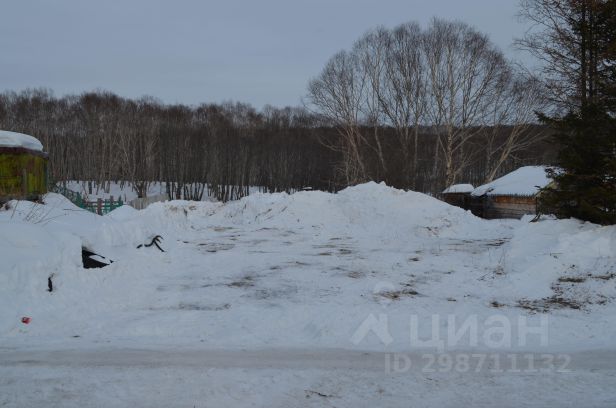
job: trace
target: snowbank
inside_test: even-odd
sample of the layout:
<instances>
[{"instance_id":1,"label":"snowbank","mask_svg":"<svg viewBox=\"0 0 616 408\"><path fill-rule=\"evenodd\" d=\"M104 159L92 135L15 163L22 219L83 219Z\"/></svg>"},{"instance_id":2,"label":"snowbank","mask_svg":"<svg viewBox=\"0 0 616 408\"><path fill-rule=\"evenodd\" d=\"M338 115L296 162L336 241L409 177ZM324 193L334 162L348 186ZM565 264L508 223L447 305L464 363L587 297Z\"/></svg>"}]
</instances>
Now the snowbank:
<instances>
[{"instance_id":1,"label":"snowbank","mask_svg":"<svg viewBox=\"0 0 616 408\"><path fill-rule=\"evenodd\" d=\"M49 312L47 285L47 278L52 277L58 283L67 280L73 280L81 268L81 247L79 239L73 235L61 232L50 232L40 226L24 222L0 220L0 306L0 333L6 334L17 333L21 325L20 320L21 316L30 316L34 313L39 318L47 317Z\"/></svg>"},{"instance_id":2,"label":"snowbank","mask_svg":"<svg viewBox=\"0 0 616 408\"><path fill-rule=\"evenodd\" d=\"M502 177L491 182L478 187L471 192L472 196L493 195L512 195L531 196L537 193L539 189L547 186L552 180L546 176L546 172L547 166L526 166L518 169Z\"/></svg>"},{"instance_id":3,"label":"snowbank","mask_svg":"<svg viewBox=\"0 0 616 408\"><path fill-rule=\"evenodd\" d=\"M138 215L138 210L129 205L124 205L117 208L105 215L105 217L118 221L125 221L133 218Z\"/></svg>"},{"instance_id":4,"label":"snowbank","mask_svg":"<svg viewBox=\"0 0 616 408\"><path fill-rule=\"evenodd\" d=\"M8 131L0 130L0 147L20 147L32 150L43 151L43 147L39 140L31 136L19 133Z\"/></svg>"},{"instance_id":5,"label":"snowbank","mask_svg":"<svg viewBox=\"0 0 616 408\"><path fill-rule=\"evenodd\" d=\"M616 227L604 227L572 219L564 220L548 220L534 223L524 222L515 231L513 239L504 247L510 260L506 266L508 284L507 297L513 299L542 299L554 295L555 284L568 283L557 290L559 297L567 297L581 304L586 303L594 304L599 302L602 296L616 297L616 288L608 274L616 272ZM572 293L578 290L585 293Z\"/></svg>"},{"instance_id":6,"label":"snowbank","mask_svg":"<svg viewBox=\"0 0 616 408\"><path fill-rule=\"evenodd\" d=\"M429 234L444 236L448 234L476 234L487 229L489 224L466 211L424 194L411 191L406 192L381 184L371 182L347 188L335 194L318 191L303 191L292 194L282 193L257 193L229 203L200 203L185 201L173 201L153 204L141 212L154 226L163 223L167 227L174 223L176 229L183 230L189 225L214 224L255 225L271 228L307 228L316 227L329 233L342 233L362 235L370 234L381 239L410 240Z\"/></svg>"},{"instance_id":7,"label":"snowbank","mask_svg":"<svg viewBox=\"0 0 616 408\"><path fill-rule=\"evenodd\" d=\"M44 205L27 201L11 201L9 205L10 209L0 213L0 220L7 219L33 224L53 233L62 232L76 236L80 241L82 245L96 252L98 251L114 259L114 255L125 252L127 247L135 247L144 241L148 236L156 234L143 221L131 222L129 213L137 211L131 208L124 208L115 215L101 217L89 211L76 206L62 195L53 193L49 193L44 196ZM111 214L119 209L115 209Z\"/></svg>"}]
</instances>

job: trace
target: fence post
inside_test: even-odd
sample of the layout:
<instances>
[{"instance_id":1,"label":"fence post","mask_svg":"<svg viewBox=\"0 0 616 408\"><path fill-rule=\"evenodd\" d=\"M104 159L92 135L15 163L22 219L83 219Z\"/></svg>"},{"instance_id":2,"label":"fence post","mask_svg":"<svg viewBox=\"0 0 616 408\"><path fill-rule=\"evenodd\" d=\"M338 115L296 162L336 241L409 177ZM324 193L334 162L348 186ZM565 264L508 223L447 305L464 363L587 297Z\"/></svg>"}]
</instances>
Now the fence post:
<instances>
[{"instance_id":1,"label":"fence post","mask_svg":"<svg viewBox=\"0 0 616 408\"><path fill-rule=\"evenodd\" d=\"M103 215L102 206L103 203L101 198L98 198L97 201L97 214L99 215Z\"/></svg>"}]
</instances>

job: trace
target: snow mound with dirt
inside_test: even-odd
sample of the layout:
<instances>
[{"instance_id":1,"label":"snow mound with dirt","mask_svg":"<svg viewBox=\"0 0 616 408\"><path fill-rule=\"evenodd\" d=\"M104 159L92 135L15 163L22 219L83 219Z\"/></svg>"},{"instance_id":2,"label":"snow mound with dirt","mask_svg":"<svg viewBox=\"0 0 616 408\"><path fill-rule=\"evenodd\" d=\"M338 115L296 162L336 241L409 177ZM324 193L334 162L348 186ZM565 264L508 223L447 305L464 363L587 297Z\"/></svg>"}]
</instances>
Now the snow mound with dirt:
<instances>
[{"instance_id":1,"label":"snow mound with dirt","mask_svg":"<svg viewBox=\"0 0 616 408\"><path fill-rule=\"evenodd\" d=\"M616 287L613 282L616 277L616 227L610 226L606 227L574 220L544 220L537 223L527 221L531 218L527 216L505 248L509 260L505 260L505 280L509 289L503 293L502 299L506 299L532 311L541 311L553 309L571 308L587 309L593 305L602 305L616 298Z\"/></svg>"},{"instance_id":2,"label":"snow mound with dirt","mask_svg":"<svg viewBox=\"0 0 616 408\"><path fill-rule=\"evenodd\" d=\"M317 227L330 231L346 231L350 233L358 229L366 233L374 234L374 238L388 238L411 239L416 236L433 235L445 236L453 234L475 234L479 230L489 229L488 223L466 211L421 193L400 190L389 187L382 183L369 183L347 188L335 194L316 191L305 191L292 194L280 193L271 194L257 193L223 205L219 203L201 203L182 201L173 201L153 204L143 211L143 216L168 225L174 220L179 228L185 228L187 224L214 223L229 223L235 225L289 228L308 228Z\"/></svg>"}]
</instances>

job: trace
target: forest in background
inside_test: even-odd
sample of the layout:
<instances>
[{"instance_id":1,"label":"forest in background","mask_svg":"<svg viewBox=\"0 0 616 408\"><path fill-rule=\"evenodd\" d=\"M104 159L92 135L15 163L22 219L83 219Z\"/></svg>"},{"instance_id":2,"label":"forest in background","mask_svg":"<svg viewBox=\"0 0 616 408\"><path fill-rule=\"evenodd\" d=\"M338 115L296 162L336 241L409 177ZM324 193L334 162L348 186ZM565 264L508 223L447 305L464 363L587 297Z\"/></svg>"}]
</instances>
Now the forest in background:
<instances>
[{"instance_id":1,"label":"forest in background","mask_svg":"<svg viewBox=\"0 0 616 408\"><path fill-rule=\"evenodd\" d=\"M196 106L166 105L152 98L134 100L120 97L110 92L99 91L57 98L50 90L37 89L20 92L0 93L0 128L33 135L40 139L50 156L49 171L51 181L78 180L91 180L103 187L111 181L125 181L131 184L141 197L146 194L148 184L154 181L167 181L169 197L199 200L207 189L220 200L236 199L247 194L249 186L258 186L266 192L294 191L309 188L335 192L349 184L340 170L344 154L340 148L345 144L338 128L322 115L312 113L304 108L276 108L268 106L259 111L243 103L211 104ZM400 150L395 128L380 124L371 127L365 124L360 127L366 133L380 135L382 150L378 153L368 145L361 147L367 170L373 175L369 178L396 187L436 194L446 187L446 161L438 159L438 140L444 140L447 134L438 132L432 127L422 126L418 133L416 172L411 185L404 172L407 156ZM512 127L480 127L466 145L467 153L475 159L458 175L458 181L480 184L487 180L491 169L489 161L505 147ZM545 163L553 161L554 149L547 143L536 142L508 156L495 174L497 176L523 165ZM531 136L543 134L546 130L538 125L523 128Z\"/></svg>"}]
</instances>

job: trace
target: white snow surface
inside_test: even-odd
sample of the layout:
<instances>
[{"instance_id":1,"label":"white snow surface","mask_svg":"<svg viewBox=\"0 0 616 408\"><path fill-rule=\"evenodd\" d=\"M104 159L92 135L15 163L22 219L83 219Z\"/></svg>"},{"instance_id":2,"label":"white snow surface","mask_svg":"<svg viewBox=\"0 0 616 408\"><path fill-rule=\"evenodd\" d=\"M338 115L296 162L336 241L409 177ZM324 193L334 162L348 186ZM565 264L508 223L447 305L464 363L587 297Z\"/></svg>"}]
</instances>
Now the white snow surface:
<instances>
[{"instance_id":1,"label":"white snow surface","mask_svg":"<svg viewBox=\"0 0 616 408\"><path fill-rule=\"evenodd\" d=\"M32 150L39 151L43 151L43 147L40 141L34 137L29 135L8 131L0 130L0 147L21 147Z\"/></svg>"},{"instance_id":2,"label":"white snow surface","mask_svg":"<svg viewBox=\"0 0 616 408\"><path fill-rule=\"evenodd\" d=\"M99 198L104 199L108 199L112 197L116 200L120 197L126 204L137 197L137 193L130 182L110 182L104 185L92 181L92 193L90 193L87 181L74 181L66 181L66 186L68 189L81 194L84 199L90 201L94 201ZM166 194L166 182L153 182L148 185L147 192L147 196L149 197L161 194ZM202 201L216 201L215 196L207 194L210 192L206 189L202 197ZM248 190L251 194L259 191L259 187L253 186Z\"/></svg>"},{"instance_id":3,"label":"white snow surface","mask_svg":"<svg viewBox=\"0 0 616 408\"><path fill-rule=\"evenodd\" d=\"M442 192L443 194L450 193L468 193L472 192L475 188L472 184L456 184L447 188Z\"/></svg>"},{"instance_id":4,"label":"white snow surface","mask_svg":"<svg viewBox=\"0 0 616 408\"><path fill-rule=\"evenodd\" d=\"M102 217L77 208L60 195L48 194L43 205L13 200L0 216L0 406L312 406L495 406L615 406L616 369L616 227L603 227L574 220L485 220L423 194L398 190L369 182L332 194L316 191L287 194L255 194L230 203L174 201L154 204L142 211L122 207ZM446 370L426 371L426 353L454 356L468 351L498 356L555 353L571 357L570 371L563 373L548 367L542 371ZM413 362L412 370L393 374L383 369L390 352L408 353ZM115 261L103 269L82 269L81 246ZM496 345L490 341L494 318L511 322L511 342ZM545 345L539 335L522 336L518 321L523 318L534 328L545 318L549 329ZM476 321L477 342L468 335L451 338L451 322ZM419 323L416 332L425 341L436 329L444 347L419 342L411 336L410 322L414 315ZM387 319L385 330L362 333L361 326L375 319ZM139 244L149 243L154 235L161 235L163 252ZM47 278L52 274L54 292L47 292ZM29 325L21 322L23 316L32 317Z\"/></svg>"},{"instance_id":5,"label":"white snow surface","mask_svg":"<svg viewBox=\"0 0 616 408\"><path fill-rule=\"evenodd\" d=\"M67 181L66 186L68 189L81 194L84 199L88 201L94 201L99 198L104 199L108 199L112 197L116 200L120 198L126 203L138 197L137 194L130 182L109 182L108 185L99 185L95 182L92 182L92 193L90 193L88 186L88 182L82 181ZM147 196L152 196L165 193L165 182L157 182L149 184L147 191Z\"/></svg>"},{"instance_id":6,"label":"white snow surface","mask_svg":"<svg viewBox=\"0 0 616 408\"><path fill-rule=\"evenodd\" d=\"M512 195L531 196L537 193L539 189L547 186L552 180L548 178L545 171L548 166L524 166L506 175L491 182L478 187L471 192L472 196L493 195Z\"/></svg>"}]
</instances>

